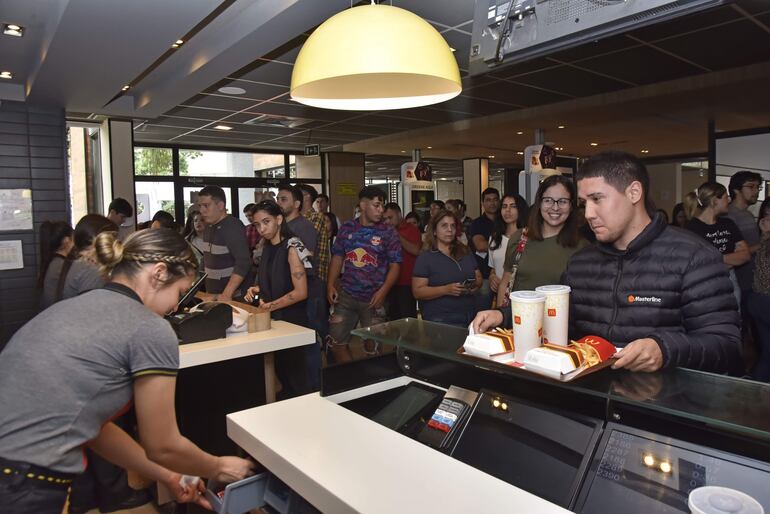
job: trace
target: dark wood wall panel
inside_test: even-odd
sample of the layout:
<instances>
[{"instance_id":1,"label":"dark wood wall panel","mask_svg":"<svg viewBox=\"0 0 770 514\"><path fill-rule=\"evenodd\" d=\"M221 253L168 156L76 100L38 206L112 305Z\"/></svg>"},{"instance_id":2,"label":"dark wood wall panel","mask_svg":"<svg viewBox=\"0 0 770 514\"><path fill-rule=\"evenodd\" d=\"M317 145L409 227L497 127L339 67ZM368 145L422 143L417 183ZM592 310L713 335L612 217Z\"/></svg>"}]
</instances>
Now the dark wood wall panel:
<instances>
[{"instance_id":1,"label":"dark wood wall panel","mask_svg":"<svg viewBox=\"0 0 770 514\"><path fill-rule=\"evenodd\" d=\"M16 330L37 313L38 305L38 293L35 288L39 260L37 229L44 220L69 220L69 197L67 172L65 118L63 109L34 106L21 102L1 101L0 106L0 189L32 189L34 231L3 231L0 226L0 240L22 240L25 269L0 271L0 351Z\"/></svg>"}]
</instances>

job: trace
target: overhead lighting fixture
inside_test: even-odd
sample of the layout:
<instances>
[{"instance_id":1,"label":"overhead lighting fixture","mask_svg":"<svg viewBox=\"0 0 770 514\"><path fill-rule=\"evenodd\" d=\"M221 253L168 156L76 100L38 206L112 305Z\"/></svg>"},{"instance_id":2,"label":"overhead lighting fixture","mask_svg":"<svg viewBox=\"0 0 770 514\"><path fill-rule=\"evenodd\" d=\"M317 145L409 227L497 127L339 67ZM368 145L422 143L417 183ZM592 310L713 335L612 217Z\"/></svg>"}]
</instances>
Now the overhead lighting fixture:
<instances>
[{"instance_id":1,"label":"overhead lighting fixture","mask_svg":"<svg viewBox=\"0 0 770 514\"><path fill-rule=\"evenodd\" d=\"M130 85L126 85L121 88L122 91L126 91L130 89Z\"/></svg>"},{"instance_id":2,"label":"overhead lighting fixture","mask_svg":"<svg viewBox=\"0 0 770 514\"><path fill-rule=\"evenodd\" d=\"M221 124L219 125L214 126L214 129L218 130L227 131L232 130L233 127Z\"/></svg>"},{"instance_id":3,"label":"overhead lighting fixture","mask_svg":"<svg viewBox=\"0 0 770 514\"><path fill-rule=\"evenodd\" d=\"M646 154L650 153L648 152L650 151L646 149L642 149L641 152L641 153Z\"/></svg>"},{"instance_id":4,"label":"overhead lighting fixture","mask_svg":"<svg viewBox=\"0 0 770 514\"><path fill-rule=\"evenodd\" d=\"M671 473L672 469L672 465L668 462L664 461L660 463L659 468L663 473Z\"/></svg>"},{"instance_id":5,"label":"overhead lighting fixture","mask_svg":"<svg viewBox=\"0 0 770 514\"><path fill-rule=\"evenodd\" d=\"M515 153L518 155L524 155L524 152L519 151Z\"/></svg>"},{"instance_id":6,"label":"overhead lighting fixture","mask_svg":"<svg viewBox=\"0 0 770 514\"><path fill-rule=\"evenodd\" d=\"M558 129L562 129L567 128L563 125L561 125L557 126Z\"/></svg>"},{"instance_id":7,"label":"overhead lighting fixture","mask_svg":"<svg viewBox=\"0 0 770 514\"><path fill-rule=\"evenodd\" d=\"M518 135L523 135L524 133L523 131L519 131L515 133Z\"/></svg>"},{"instance_id":8,"label":"overhead lighting fixture","mask_svg":"<svg viewBox=\"0 0 770 514\"><path fill-rule=\"evenodd\" d=\"M589 143L590 145L590 146L594 147L598 146L598 143L593 142Z\"/></svg>"},{"instance_id":9,"label":"overhead lighting fixture","mask_svg":"<svg viewBox=\"0 0 770 514\"><path fill-rule=\"evenodd\" d=\"M9 71L0 71L0 78L5 79L12 79L13 77L12 73Z\"/></svg>"},{"instance_id":10,"label":"overhead lighting fixture","mask_svg":"<svg viewBox=\"0 0 770 514\"><path fill-rule=\"evenodd\" d=\"M430 146L427 146L427 149L431 149L434 147Z\"/></svg>"},{"instance_id":11,"label":"overhead lighting fixture","mask_svg":"<svg viewBox=\"0 0 770 514\"><path fill-rule=\"evenodd\" d=\"M442 102L458 96L462 89L458 64L446 41L434 27L418 16L404 9L372 2L372 4L349 8L331 17L314 30L303 46L295 62L292 74L290 94L293 99L308 106L345 110L383 110L416 107Z\"/></svg>"},{"instance_id":12,"label":"overhead lighting fixture","mask_svg":"<svg viewBox=\"0 0 770 514\"><path fill-rule=\"evenodd\" d=\"M496 157L493 155L489 155L488 157L489 159L493 159Z\"/></svg>"},{"instance_id":13,"label":"overhead lighting fixture","mask_svg":"<svg viewBox=\"0 0 770 514\"><path fill-rule=\"evenodd\" d=\"M3 24L3 34L16 37L22 37L24 32L24 27L16 24Z\"/></svg>"},{"instance_id":14,"label":"overhead lighting fixture","mask_svg":"<svg viewBox=\"0 0 770 514\"><path fill-rule=\"evenodd\" d=\"M245 94L246 90L242 88L238 87L230 86L226 86L222 87L220 87L217 91L224 94L238 95Z\"/></svg>"},{"instance_id":15,"label":"overhead lighting fixture","mask_svg":"<svg viewBox=\"0 0 770 514\"><path fill-rule=\"evenodd\" d=\"M406 151L405 150L401 150L401 153L406 153Z\"/></svg>"}]
</instances>

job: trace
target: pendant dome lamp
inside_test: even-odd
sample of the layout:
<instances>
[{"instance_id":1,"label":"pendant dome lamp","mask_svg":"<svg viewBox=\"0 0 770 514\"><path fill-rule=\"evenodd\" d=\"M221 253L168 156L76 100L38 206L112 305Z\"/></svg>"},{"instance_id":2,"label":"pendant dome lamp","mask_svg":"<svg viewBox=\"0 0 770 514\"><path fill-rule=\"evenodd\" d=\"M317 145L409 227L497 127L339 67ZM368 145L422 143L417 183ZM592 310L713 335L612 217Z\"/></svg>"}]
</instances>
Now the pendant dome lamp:
<instances>
[{"instance_id":1,"label":"pendant dome lamp","mask_svg":"<svg viewBox=\"0 0 770 514\"><path fill-rule=\"evenodd\" d=\"M462 90L458 66L451 49L436 29L418 16L406 10L388 5L376 5L373 0L371 5L352 7L333 16L317 27L304 44L295 62L292 75L290 94L295 101L314 107L344 110L383 110L416 107L442 102L458 96Z\"/></svg>"}]
</instances>

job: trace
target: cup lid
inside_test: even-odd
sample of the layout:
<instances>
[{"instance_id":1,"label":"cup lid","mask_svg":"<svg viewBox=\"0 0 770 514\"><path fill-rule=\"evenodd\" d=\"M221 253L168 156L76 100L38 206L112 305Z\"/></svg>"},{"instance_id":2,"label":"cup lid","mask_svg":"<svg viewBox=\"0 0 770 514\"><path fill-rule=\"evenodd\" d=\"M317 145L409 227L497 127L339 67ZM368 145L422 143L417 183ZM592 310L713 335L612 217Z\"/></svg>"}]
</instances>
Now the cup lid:
<instances>
[{"instance_id":1,"label":"cup lid","mask_svg":"<svg viewBox=\"0 0 770 514\"><path fill-rule=\"evenodd\" d=\"M543 293L535 291L523 290L511 292L509 296L511 301L514 301L522 303L540 303L545 301L546 295Z\"/></svg>"},{"instance_id":2,"label":"cup lid","mask_svg":"<svg viewBox=\"0 0 770 514\"><path fill-rule=\"evenodd\" d=\"M764 514L764 510L757 500L742 492L734 489L724 487L712 486L706 486L694 489L689 496L688 506L694 514Z\"/></svg>"},{"instance_id":3,"label":"cup lid","mask_svg":"<svg viewBox=\"0 0 770 514\"><path fill-rule=\"evenodd\" d=\"M547 295L551 295L562 294L571 292L571 287L566 285L554 284L556 285L547 285L536 287L535 291L543 293Z\"/></svg>"}]
</instances>

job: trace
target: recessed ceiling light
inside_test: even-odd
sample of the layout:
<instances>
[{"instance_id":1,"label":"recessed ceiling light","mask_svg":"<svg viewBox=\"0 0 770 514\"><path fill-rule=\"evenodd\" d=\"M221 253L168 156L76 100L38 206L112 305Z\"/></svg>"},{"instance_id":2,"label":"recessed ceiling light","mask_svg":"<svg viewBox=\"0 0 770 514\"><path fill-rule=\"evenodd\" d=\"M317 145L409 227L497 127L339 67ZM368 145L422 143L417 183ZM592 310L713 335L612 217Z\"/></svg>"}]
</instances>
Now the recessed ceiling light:
<instances>
[{"instance_id":1,"label":"recessed ceiling light","mask_svg":"<svg viewBox=\"0 0 770 514\"><path fill-rule=\"evenodd\" d=\"M214 129L218 130L227 131L232 130L233 127L225 125L220 125L222 124L214 126Z\"/></svg>"},{"instance_id":2,"label":"recessed ceiling light","mask_svg":"<svg viewBox=\"0 0 770 514\"><path fill-rule=\"evenodd\" d=\"M645 154L649 153L649 150L645 149L643 149L642 148L641 153Z\"/></svg>"},{"instance_id":3,"label":"recessed ceiling light","mask_svg":"<svg viewBox=\"0 0 770 514\"><path fill-rule=\"evenodd\" d=\"M238 87L230 86L226 86L219 88L217 91L224 94L238 95L245 94L246 90L242 88Z\"/></svg>"},{"instance_id":4,"label":"recessed ceiling light","mask_svg":"<svg viewBox=\"0 0 770 514\"><path fill-rule=\"evenodd\" d=\"M453 53L456 52L456 49L451 47L450 48L450 49Z\"/></svg>"},{"instance_id":5,"label":"recessed ceiling light","mask_svg":"<svg viewBox=\"0 0 770 514\"><path fill-rule=\"evenodd\" d=\"M524 133L523 131L519 131L515 133L518 135L523 135Z\"/></svg>"},{"instance_id":6,"label":"recessed ceiling light","mask_svg":"<svg viewBox=\"0 0 770 514\"><path fill-rule=\"evenodd\" d=\"M130 85L126 85L121 88L122 91L127 91L130 87Z\"/></svg>"},{"instance_id":7,"label":"recessed ceiling light","mask_svg":"<svg viewBox=\"0 0 770 514\"><path fill-rule=\"evenodd\" d=\"M564 129L565 127L564 125L560 125L556 127L559 129Z\"/></svg>"},{"instance_id":8,"label":"recessed ceiling light","mask_svg":"<svg viewBox=\"0 0 770 514\"><path fill-rule=\"evenodd\" d=\"M3 24L3 34L16 37L23 37L24 27L15 24Z\"/></svg>"},{"instance_id":9,"label":"recessed ceiling light","mask_svg":"<svg viewBox=\"0 0 770 514\"><path fill-rule=\"evenodd\" d=\"M430 146L427 146L427 149L431 149L434 147Z\"/></svg>"},{"instance_id":10,"label":"recessed ceiling light","mask_svg":"<svg viewBox=\"0 0 770 514\"><path fill-rule=\"evenodd\" d=\"M401 150L401 153L406 153L406 151L405 150Z\"/></svg>"},{"instance_id":11,"label":"recessed ceiling light","mask_svg":"<svg viewBox=\"0 0 770 514\"><path fill-rule=\"evenodd\" d=\"M181 45L185 42L184 41L180 39L176 41L175 44L180 45Z\"/></svg>"},{"instance_id":12,"label":"recessed ceiling light","mask_svg":"<svg viewBox=\"0 0 770 514\"><path fill-rule=\"evenodd\" d=\"M524 152L519 151L515 153L517 153L517 155L524 155Z\"/></svg>"},{"instance_id":13,"label":"recessed ceiling light","mask_svg":"<svg viewBox=\"0 0 770 514\"><path fill-rule=\"evenodd\" d=\"M589 143L590 145L590 146L594 147L598 146L598 143L593 142Z\"/></svg>"},{"instance_id":14,"label":"recessed ceiling light","mask_svg":"<svg viewBox=\"0 0 770 514\"><path fill-rule=\"evenodd\" d=\"M12 79L13 77L11 72L9 71L1 71L0 74L0 78L5 79Z\"/></svg>"},{"instance_id":15,"label":"recessed ceiling light","mask_svg":"<svg viewBox=\"0 0 770 514\"><path fill-rule=\"evenodd\" d=\"M496 157L493 155L489 155L488 157L489 159L493 159Z\"/></svg>"}]
</instances>

